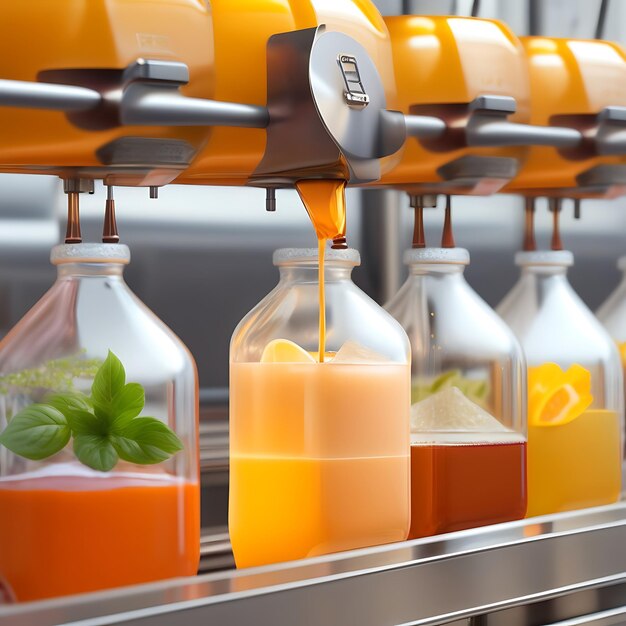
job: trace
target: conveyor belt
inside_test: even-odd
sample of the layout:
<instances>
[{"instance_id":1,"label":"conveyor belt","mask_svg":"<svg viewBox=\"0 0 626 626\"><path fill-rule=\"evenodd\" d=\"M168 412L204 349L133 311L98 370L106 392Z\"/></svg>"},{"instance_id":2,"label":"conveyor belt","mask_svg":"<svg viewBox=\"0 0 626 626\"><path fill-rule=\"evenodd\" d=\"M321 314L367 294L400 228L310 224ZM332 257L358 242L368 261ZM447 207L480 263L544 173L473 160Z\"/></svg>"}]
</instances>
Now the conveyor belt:
<instances>
[{"instance_id":1,"label":"conveyor belt","mask_svg":"<svg viewBox=\"0 0 626 626\"><path fill-rule=\"evenodd\" d=\"M472 616L472 624L527 624L580 623L617 624L626 606L626 503L613 506L542 517L412 541L254 569L216 572L195 577L41 602L0 608L0 626L45 626L59 623L76 626L100 626L106 624L123 624L127 626L264 625L297 624L312 626L356 625L360 626L466 624ZM204 560L212 553L228 556L226 535L222 533L203 540ZM588 621L563 621L585 615ZM599 611L597 623L587 614Z\"/></svg>"}]
</instances>

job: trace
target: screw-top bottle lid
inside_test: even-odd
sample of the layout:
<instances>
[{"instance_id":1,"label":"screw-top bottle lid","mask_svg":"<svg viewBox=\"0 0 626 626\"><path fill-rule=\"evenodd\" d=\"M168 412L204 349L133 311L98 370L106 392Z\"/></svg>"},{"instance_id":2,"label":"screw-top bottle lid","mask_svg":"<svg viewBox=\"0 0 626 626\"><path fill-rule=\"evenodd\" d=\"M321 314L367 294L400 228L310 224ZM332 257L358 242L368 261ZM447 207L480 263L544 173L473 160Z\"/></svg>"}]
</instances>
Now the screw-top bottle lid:
<instances>
[{"instance_id":1,"label":"screw-top bottle lid","mask_svg":"<svg viewBox=\"0 0 626 626\"><path fill-rule=\"evenodd\" d=\"M127 245L121 244L93 243L82 243L78 244L61 244L52 248L50 258L52 264L57 265L68 263L113 263L128 264L130 261L130 251Z\"/></svg>"},{"instance_id":2,"label":"screw-top bottle lid","mask_svg":"<svg viewBox=\"0 0 626 626\"><path fill-rule=\"evenodd\" d=\"M444 248L429 247L425 248L418 248L406 250L403 256L404 264L409 265L418 263L441 264L457 264L468 265L470 262L470 256L467 249L457 247L453 248Z\"/></svg>"},{"instance_id":3,"label":"screw-top bottle lid","mask_svg":"<svg viewBox=\"0 0 626 626\"><path fill-rule=\"evenodd\" d=\"M273 254L273 264L277 266L290 263L310 263L318 261L318 250L315 248L285 248L277 249ZM345 249L325 249L325 253L324 257L325 261L336 261L345 262L354 265L360 265L361 261L359 251L351 248Z\"/></svg>"},{"instance_id":4,"label":"screw-top bottle lid","mask_svg":"<svg viewBox=\"0 0 626 626\"><path fill-rule=\"evenodd\" d=\"M515 258L516 265L521 266L535 265L540 266L572 266L574 263L574 257L571 251L563 250L548 250L546 251L521 251L516 253Z\"/></svg>"},{"instance_id":5,"label":"screw-top bottle lid","mask_svg":"<svg viewBox=\"0 0 626 626\"><path fill-rule=\"evenodd\" d=\"M622 271L626 271L626 256L622 256L622 257L618 259L617 265L618 269Z\"/></svg>"}]
</instances>

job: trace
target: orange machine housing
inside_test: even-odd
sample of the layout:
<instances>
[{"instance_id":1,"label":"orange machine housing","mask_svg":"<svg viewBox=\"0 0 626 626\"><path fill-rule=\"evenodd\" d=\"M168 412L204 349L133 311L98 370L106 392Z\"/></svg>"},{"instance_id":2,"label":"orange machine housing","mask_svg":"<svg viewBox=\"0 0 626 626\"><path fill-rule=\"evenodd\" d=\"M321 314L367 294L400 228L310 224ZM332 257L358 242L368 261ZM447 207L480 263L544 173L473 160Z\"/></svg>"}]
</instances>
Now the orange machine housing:
<instances>
[{"instance_id":1,"label":"orange machine housing","mask_svg":"<svg viewBox=\"0 0 626 626\"><path fill-rule=\"evenodd\" d=\"M212 98L214 94L213 49L213 29L210 4L202 0L93 0L78 2L74 0L31 0L27 2L0 2L0 78L27 81L59 82L90 87L95 83L110 82L113 86L127 66L140 58L184 62L190 69L190 83L181 90L188 96ZM174 178L205 142L210 128L121 127L113 122L100 128L83 128L74 123L62 112L20 108L1 108L0 113L0 171L55 174L65 177L101 178L113 174L115 184L162 184ZM148 168L133 146L151 154L152 162ZM133 138L129 141L118 143L121 138Z\"/></svg>"},{"instance_id":2,"label":"orange machine housing","mask_svg":"<svg viewBox=\"0 0 626 626\"><path fill-rule=\"evenodd\" d=\"M574 126L584 131L595 123L595 117L606 106L626 106L626 55L621 47L611 42L596 40L581 40L535 37L522 37L522 41L527 53L531 84L531 123L542 125L549 124ZM533 147L518 177L507 186L506 191L535 195L587 197L592 196L612 197L626 192L625 157L598 155L592 148L576 152L562 152L552 147ZM604 172L604 177L592 176ZM610 170L605 166L613 166Z\"/></svg>"},{"instance_id":3,"label":"orange machine housing","mask_svg":"<svg viewBox=\"0 0 626 626\"><path fill-rule=\"evenodd\" d=\"M498 21L463 17L441 16L434 17L412 16L394 16L385 18L391 39L399 108L402 112L436 116L446 119L452 127L466 116L467 105L479 95L511 96L517 100L517 112L507 119L516 122L528 122L530 117L528 72L521 43L505 24ZM463 188L443 175L446 166L465 157L507 157L522 160L526 154L527 148L479 148L456 144L452 146L444 140L421 141L409 138L403 156L398 165L384 176L377 185L392 186L414 193L452 192L459 193L493 193L507 180L476 180L476 184ZM485 161L486 173L490 169Z\"/></svg>"},{"instance_id":4,"label":"orange machine housing","mask_svg":"<svg viewBox=\"0 0 626 626\"><path fill-rule=\"evenodd\" d=\"M339 30L351 36L367 49L384 81L389 108L394 108L394 85L391 53L386 25L371 0L220 0L57 0L32 0L28 2L6 2L0 4L0 79L67 83L89 87L118 80L122 70L139 58L176 61L189 65L191 81L180 90L186 96L265 106L267 99L267 41L273 34L325 24L328 30ZM201 184L245 184L264 156L267 132L263 129L227 127L124 127L114 123L105 128L83 128L65 113L32 109L4 108L0 110L0 171L56 174L63 177L104 178L111 184L160 185L179 177L178 182ZM137 138L153 139L153 145L133 142Z\"/></svg>"},{"instance_id":5,"label":"orange machine housing","mask_svg":"<svg viewBox=\"0 0 626 626\"><path fill-rule=\"evenodd\" d=\"M365 47L378 69L385 88L388 108L395 108L395 88L392 57L387 29L383 19L371 0L264 0L212 0L215 49L215 100L260 105L267 105L267 41L273 34L315 27L324 23L327 30L340 31L352 37ZM213 129L206 145L189 169L182 173L177 182L197 184L245 184L263 157L266 145L266 131L261 129L219 127ZM393 159L386 159L387 168L394 163Z\"/></svg>"}]
</instances>

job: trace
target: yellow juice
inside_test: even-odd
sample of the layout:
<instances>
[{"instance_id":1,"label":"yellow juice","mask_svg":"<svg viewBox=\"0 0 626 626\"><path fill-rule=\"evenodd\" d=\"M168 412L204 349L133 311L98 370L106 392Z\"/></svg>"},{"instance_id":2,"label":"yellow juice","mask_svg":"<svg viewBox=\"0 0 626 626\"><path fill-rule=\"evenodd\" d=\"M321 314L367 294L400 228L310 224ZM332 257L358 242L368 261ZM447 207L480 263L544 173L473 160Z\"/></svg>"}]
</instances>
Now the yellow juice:
<instances>
[{"instance_id":1,"label":"yellow juice","mask_svg":"<svg viewBox=\"0 0 626 626\"><path fill-rule=\"evenodd\" d=\"M330 363L232 363L231 368L231 456L229 529L237 567L246 567L406 539L410 521L409 473L409 417L410 365Z\"/></svg>"},{"instance_id":2,"label":"yellow juice","mask_svg":"<svg viewBox=\"0 0 626 626\"><path fill-rule=\"evenodd\" d=\"M620 420L616 411L591 409L585 411L574 419L563 424L551 425L529 425L528 442L528 516L532 516L607 504L617 501L620 495L621 481Z\"/></svg>"}]
</instances>

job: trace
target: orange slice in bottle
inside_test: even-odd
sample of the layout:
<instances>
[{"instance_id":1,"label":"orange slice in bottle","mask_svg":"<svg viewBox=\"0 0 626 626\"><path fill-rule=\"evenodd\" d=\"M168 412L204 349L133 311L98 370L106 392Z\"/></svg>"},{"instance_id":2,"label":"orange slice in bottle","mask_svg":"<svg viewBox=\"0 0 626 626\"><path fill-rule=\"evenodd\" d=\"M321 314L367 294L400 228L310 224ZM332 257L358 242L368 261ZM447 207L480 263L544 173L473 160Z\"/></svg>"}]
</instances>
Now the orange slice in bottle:
<instances>
[{"instance_id":1,"label":"orange slice in bottle","mask_svg":"<svg viewBox=\"0 0 626 626\"><path fill-rule=\"evenodd\" d=\"M284 339L277 339L268 343L264 349L261 358L261 363L314 363L315 360L313 356L294 342Z\"/></svg>"},{"instance_id":2,"label":"orange slice in bottle","mask_svg":"<svg viewBox=\"0 0 626 626\"><path fill-rule=\"evenodd\" d=\"M556 363L545 363L540 366L529 368L528 390L529 418L529 425L536 426L554 426L567 424L578 417L591 405L593 398L591 391L591 376L589 371L577 364L571 366L568 370L564 372Z\"/></svg>"},{"instance_id":3,"label":"orange slice in bottle","mask_svg":"<svg viewBox=\"0 0 626 626\"><path fill-rule=\"evenodd\" d=\"M620 353L621 359L623 363L626 367L626 342L622 342L624 343L618 344L618 348Z\"/></svg>"}]
</instances>

